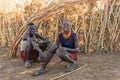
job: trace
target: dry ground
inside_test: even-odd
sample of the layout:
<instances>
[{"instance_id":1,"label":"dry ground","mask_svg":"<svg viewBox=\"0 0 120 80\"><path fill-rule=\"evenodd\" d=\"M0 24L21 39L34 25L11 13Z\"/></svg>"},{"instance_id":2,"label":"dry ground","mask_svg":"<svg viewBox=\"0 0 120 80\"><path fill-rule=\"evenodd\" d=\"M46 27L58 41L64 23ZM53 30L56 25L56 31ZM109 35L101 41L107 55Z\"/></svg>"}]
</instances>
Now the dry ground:
<instances>
[{"instance_id":1,"label":"dry ground","mask_svg":"<svg viewBox=\"0 0 120 80\"><path fill-rule=\"evenodd\" d=\"M79 57L78 61L79 67L85 64L87 64L87 66L82 69L75 72L59 79L56 80L120 80L120 53L115 53L117 54L80 54ZM7 55L9 52L9 48L4 47L0 47L0 80L49 80L54 77L58 76L66 72L64 71L67 63L61 62L63 63L59 63L60 59L56 56L54 56L47 67L46 71L48 71L45 74L37 76L31 76L32 70L39 69L39 68L41 64L36 63L32 63L32 68L27 69L23 66L24 64L19 57L15 58L16 59L11 59L7 57Z\"/></svg>"}]
</instances>

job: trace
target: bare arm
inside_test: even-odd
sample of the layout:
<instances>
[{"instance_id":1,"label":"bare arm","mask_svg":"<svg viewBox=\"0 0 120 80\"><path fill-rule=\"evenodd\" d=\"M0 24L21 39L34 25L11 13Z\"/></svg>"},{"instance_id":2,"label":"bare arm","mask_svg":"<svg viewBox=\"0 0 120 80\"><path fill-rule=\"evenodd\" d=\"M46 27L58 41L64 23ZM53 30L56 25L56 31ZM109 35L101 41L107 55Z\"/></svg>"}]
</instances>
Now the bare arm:
<instances>
[{"instance_id":1,"label":"bare arm","mask_svg":"<svg viewBox=\"0 0 120 80\"><path fill-rule=\"evenodd\" d=\"M57 46L59 46L59 39L57 37L55 44Z\"/></svg>"},{"instance_id":2,"label":"bare arm","mask_svg":"<svg viewBox=\"0 0 120 80\"><path fill-rule=\"evenodd\" d=\"M43 40L43 42L47 43L51 43L50 42L47 38L42 36L38 34L35 34L36 36L42 40Z\"/></svg>"},{"instance_id":3,"label":"bare arm","mask_svg":"<svg viewBox=\"0 0 120 80\"><path fill-rule=\"evenodd\" d=\"M51 51L56 51L59 47L59 39L57 38L55 42L50 48Z\"/></svg>"}]
</instances>

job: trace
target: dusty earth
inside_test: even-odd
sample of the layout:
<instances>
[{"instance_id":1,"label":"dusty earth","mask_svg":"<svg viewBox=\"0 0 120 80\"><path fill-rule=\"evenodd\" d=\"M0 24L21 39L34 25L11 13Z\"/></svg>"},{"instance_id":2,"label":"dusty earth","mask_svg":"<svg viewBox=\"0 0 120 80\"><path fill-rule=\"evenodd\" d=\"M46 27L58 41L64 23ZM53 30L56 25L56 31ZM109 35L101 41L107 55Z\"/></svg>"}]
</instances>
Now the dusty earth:
<instances>
[{"instance_id":1,"label":"dusty earth","mask_svg":"<svg viewBox=\"0 0 120 80\"><path fill-rule=\"evenodd\" d=\"M66 76L62 77L56 80L120 80L120 54L119 52L115 54L80 54L79 57L78 61L79 67L80 67L85 64L87 64L87 66L82 69L81 69ZM24 64L20 58L19 57L12 59L14 58L8 58L7 56L9 52L9 48L4 47L0 47L0 80L50 80L50 79L63 74L65 73L65 68L67 64L65 62L59 63L60 59L55 55L47 67L46 72L45 74L37 76L32 76L32 74L31 74L33 70L39 69L39 68L41 64L39 63L32 63L32 68L26 69L25 67L24 69Z\"/></svg>"}]
</instances>

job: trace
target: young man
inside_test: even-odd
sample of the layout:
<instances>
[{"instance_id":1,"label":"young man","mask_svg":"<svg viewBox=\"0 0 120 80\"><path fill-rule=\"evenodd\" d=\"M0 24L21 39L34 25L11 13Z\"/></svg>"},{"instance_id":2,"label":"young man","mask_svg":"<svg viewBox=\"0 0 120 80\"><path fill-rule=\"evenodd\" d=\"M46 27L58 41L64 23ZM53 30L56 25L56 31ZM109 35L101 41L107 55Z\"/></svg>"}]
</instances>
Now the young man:
<instances>
[{"instance_id":1,"label":"young man","mask_svg":"<svg viewBox=\"0 0 120 80\"><path fill-rule=\"evenodd\" d=\"M45 69L50 60L56 52L56 54L57 54L59 58L60 58L64 61L69 62L67 63L71 63L70 67L67 68L66 71L71 71L77 68L77 57L79 49L78 46L78 38L76 34L77 33L72 32L70 26L70 22L69 20L65 20L63 23L62 30L63 28L63 33L59 34L57 39L55 43L50 49L48 52L48 54L47 54L45 62L43 63L40 70L33 71L33 75L35 75L33 76L43 74L45 71ZM61 44L61 47L58 45Z\"/></svg>"},{"instance_id":2,"label":"young man","mask_svg":"<svg viewBox=\"0 0 120 80\"><path fill-rule=\"evenodd\" d=\"M46 38L42 36L37 33L36 32L35 26L34 23L29 23L28 26L28 30L27 31L22 38L21 43L21 51L20 55L23 60L24 62L25 60L25 66L26 68L30 68L31 66L30 60L32 60L36 61L39 55L42 62L43 61L45 60L45 56L44 56L43 52L46 48L48 43L49 43L49 40ZM37 39L39 39L43 41L41 42L37 41Z\"/></svg>"}]
</instances>

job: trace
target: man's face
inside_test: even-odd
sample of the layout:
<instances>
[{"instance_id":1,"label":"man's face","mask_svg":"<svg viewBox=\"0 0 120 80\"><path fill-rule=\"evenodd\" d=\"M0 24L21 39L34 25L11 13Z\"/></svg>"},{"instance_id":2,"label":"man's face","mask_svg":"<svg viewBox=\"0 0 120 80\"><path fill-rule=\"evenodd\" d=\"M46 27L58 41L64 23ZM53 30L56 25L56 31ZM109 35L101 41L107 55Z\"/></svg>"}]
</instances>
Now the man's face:
<instances>
[{"instance_id":1,"label":"man's face","mask_svg":"<svg viewBox=\"0 0 120 80\"><path fill-rule=\"evenodd\" d=\"M63 27L63 32L66 33L68 33L70 30L70 22L68 21L64 21L63 24L62 29Z\"/></svg>"},{"instance_id":2,"label":"man's face","mask_svg":"<svg viewBox=\"0 0 120 80\"><path fill-rule=\"evenodd\" d=\"M29 24L28 29L29 34L35 34L36 30L35 31L35 26L34 25L30 25Z\"/></svg>"}]
</instances>

